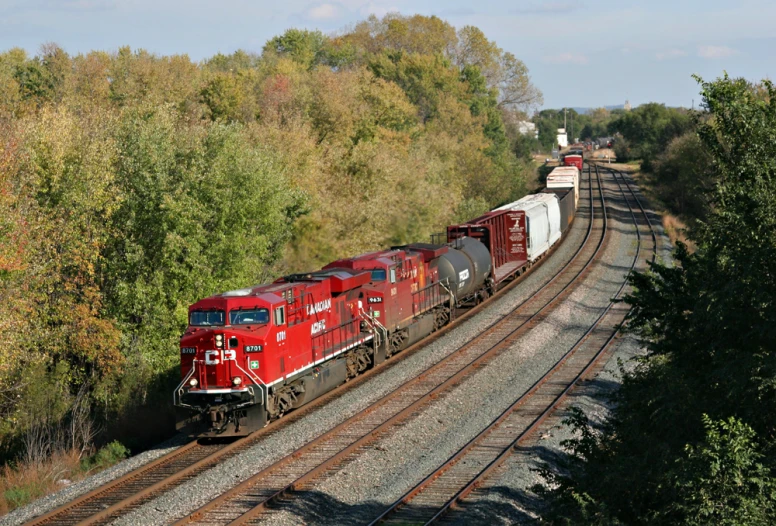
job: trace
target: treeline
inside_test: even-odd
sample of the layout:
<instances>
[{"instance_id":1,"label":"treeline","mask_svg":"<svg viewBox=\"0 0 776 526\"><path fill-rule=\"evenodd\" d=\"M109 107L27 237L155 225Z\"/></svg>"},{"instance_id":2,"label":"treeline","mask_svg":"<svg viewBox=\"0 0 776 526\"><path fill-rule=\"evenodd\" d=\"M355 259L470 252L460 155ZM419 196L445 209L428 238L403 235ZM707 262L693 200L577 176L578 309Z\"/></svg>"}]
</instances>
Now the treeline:
<instances>
[{"instance_id":1,"label":"treeline","mask_svg":"<svg viewBox=\"0 0 776 526\"><path fill-rule=\"evenodd\" d=\"M272 279L283 272L311 269L336 258L399 243L425 239L451 221L471 217L523 193L527 168L513 124L521 111L542 101L523 63L470 26L458 29L435 17L389 15L381 19L372 17L334 38L315 31L290 30L268 42L259 55L241 51L195 63L186 56L159 56L129 49L73 55L50 43L34 58L17 48L0 54L0 404L0 459L39 463L62 448L87 453L95 443L114 438L138 448L169 433L169 395L177 377L178 339L187 323L187 306L203 296Z\"/></svg>"},{"instance_id":2,"label":"treeline","mask_svg":"<svg viewBox=\"0 0 776 526\"><path fill-rule=\"evenodd\" d=\"M763 525L776 523L776 307L776 88L767 80L758 87L726 76L714 82L702 82L705 114L696 118L697 138L710 161L706 168L713 182L707 197L710 204L703 222L690 229L690 238L698 247L692 254L681 243L676 247L676 266L652 265L648 272L631 276L634 292L626 299L633 307L627 324L650 350L614 397L612 414L602 427L594 427L579 411L570 419L580 437L565 443L571 453L557 466L547 466L543 473L551 486L537 489L550 498L547 521L556 524L612 524Z\"/></svg>"},{"instance_id":3,"label":"treeline","mask_svg":"<svg viewBox=\"0 0 776 526\"><path fill-rule=\"evenodd\" d=\"M568 108L564 113L564 109L545 109L538 112L533 116L532 120L536 125L539 147L544 151L548 152L557 147L557 129L566 127L570 144L577 138L584 141L604 137L614 134L614 130L610 129L610 123L627 113L622 109L616 109L596 108L582 115L572 108Z\"/></svg>"},{"instance_id":4,"label":"treeline","mask_svg":"<svg viewBox=\"0 0 776 526\"><path fill-rule=\"evenodd\" d=\"M659 103L647 103L629 111L621 109L610 110L599 108L585 114L578 114L573 108L567 111L565 117L570 139L577 138L584 141L601 137L616 136L614 151L618 162L640 161L641 170L650 174L655 193L669 209L689 222L703 218L709 206L704 194L713 186L709 154L696 134L696 121L706 118L704 110L695 112L682 108L672 108ZM542 110L533 117L539 133L540 147L549 152L555 145L557 128L562 128L564 124L564 110Z\"/></svg>"}]
</instances>

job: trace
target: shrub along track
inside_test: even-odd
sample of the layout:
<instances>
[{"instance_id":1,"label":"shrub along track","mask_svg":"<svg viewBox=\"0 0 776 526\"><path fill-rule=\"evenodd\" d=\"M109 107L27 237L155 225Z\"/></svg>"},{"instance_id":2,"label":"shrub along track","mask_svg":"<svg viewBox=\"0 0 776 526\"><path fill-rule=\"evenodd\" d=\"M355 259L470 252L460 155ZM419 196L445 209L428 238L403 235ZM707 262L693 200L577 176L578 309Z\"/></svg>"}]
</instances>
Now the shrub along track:
<instances>
[{"instance_id":1,"label":"shrub along track","mask_svg":"<svg viewBox=\"0 0 776 526\"><path fill-rule=\"evenodd\" d=\"M302 418L317 408L336 399L347 391L367 381L373 376L388 370L404 359L409 357L487 307L490 301L470 309L458 310L455 320L446 327L404 351L379 367L371 370L271 424L266 428L242 439L227 441L193 441L149 463L29 521L26 525L41 525L106 524L136 509L160 495L181 485L214 466L245 451ZM538 266L534 265L525 274L502 287L494 298L500 297L514 287ZM558 276L559 273L544 283L544 288ZM591 220L586 239L590 236ZM591 199L591 216L593 208Z\"/></svg>"},{"instance_id":2,"label":"shrub along track","mask_svg":"<svg viewBox=\"0 0 776 526\"><path fill-rule=\"evenodd\" d=\"M617 301L625 289L628 281L624 281L613 299L595 321L593 325L555 365L496 419L443 464L383 511L371 524L430 524L440 520L486 480L553 412L580 380L594 373L619 333L619 327L630 308L625 304ZM657 238L649 217L633 189L623 175L614 170L607 169L616 182L626 202L636 230L638 247L629 271L636 269L641 257L645 259L650 252L653 262L657 252ZM643 219L636 218L635 208L640 209ZM466 524L465 516L454 518ZM641 234L644 228L650 236Z\"/></svg>"},{"instance_id":3,"label":"shrub along track","mask_svg":"<svg viewBox=\"0 0 776 526\"><path fill-rule=\"evenodd\" d=\"M593 199L593 184L590 185L590 213L592 217L585 240L573 258L540 290L478 336L411 380L360 412L206 504L176 524L241 524L257 519L267 505L284 498L292 499L298 494L294 491L312 483L320 477L350 461L382 436L408 421L421 410L477 372L478 368L486 364L506 350L529 330L545 319L561 299L567 297L596 260L607 238L607 224L606 209L600 179L596 173L597 199Z\"/></svg>"}]
</instances>

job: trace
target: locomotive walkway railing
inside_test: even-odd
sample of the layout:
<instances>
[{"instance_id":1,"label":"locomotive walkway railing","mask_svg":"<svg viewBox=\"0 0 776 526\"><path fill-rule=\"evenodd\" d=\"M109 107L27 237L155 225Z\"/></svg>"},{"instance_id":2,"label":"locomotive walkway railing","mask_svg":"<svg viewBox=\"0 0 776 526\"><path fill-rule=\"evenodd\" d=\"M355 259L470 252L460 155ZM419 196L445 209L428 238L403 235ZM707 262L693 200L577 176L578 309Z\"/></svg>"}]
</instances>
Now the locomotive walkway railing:
<instances>
[{"instance_id":1,"label":"locomotive walkway railing","mask_svg":"<svg viewBox=\"0 0 776 526\"><path fill-rule=\"evenodd\" d=\"M361 318L355 318L338 326L324 331L319 334L312 336L312 343L313 361L317 362L326 358L332 354L349 348L361 343L365 340L360 328Z\"/></svg>"},{"instance_id":2,"label":"locomotive walkway railing","mask_svg":"<svg viewBox=\"0 0 776 526\"><path fill-rule=\"evenodd\" d=\"M444 301L443 297L446 293L439 282L436 282L415 292L412 294L413 312L414 315L421 314L443 303Z\"/></svg>"}]
</instances>

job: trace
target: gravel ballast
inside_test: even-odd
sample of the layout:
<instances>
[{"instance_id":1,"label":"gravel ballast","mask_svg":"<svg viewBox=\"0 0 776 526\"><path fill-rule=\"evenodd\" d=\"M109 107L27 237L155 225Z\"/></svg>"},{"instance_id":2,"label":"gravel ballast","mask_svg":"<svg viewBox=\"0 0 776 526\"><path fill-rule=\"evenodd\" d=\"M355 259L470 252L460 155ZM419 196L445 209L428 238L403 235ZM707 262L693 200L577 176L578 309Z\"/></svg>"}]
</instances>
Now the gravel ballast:
<instances>
[{"instance_id":1,"label":"gravel ballast","mask_svg":"<svg viewBox=\"0 0 776 526\"><path fill-rule=\"evenodd\" d=\"M551 316L503 355L400 429L383 438L372 450L311 489L302 509L282 510L271 517L271 523L286 524L355 522L357 516L372 517L375 511L396 498L438 465L505 408L571 346L607 303L630 263L635 246L628 237L628 224L610 224L612 237L604 257L608 266L599 266L585 279L585 286L576 291ZM491 302L488 308L407 359L314 411L299 421L257 443L253 448L225 462L135 510L113 524L167 524L190 513L203 504L358 412L452 352L534 293L545 280L567 261L584 237L586 226L579 220L556 253L511 291ZM19 524L156 458L180 445L180 439L132 458L110 469L14 512L0 520L0 524ZM619 191L610 181L606 198L613 199ZM621 203L614 207L626 214L627 208Z\"/></svg>"},{"instance_id":2,"label":"gravel ballast","mask_svg":"<svg viewBox=\"0 0 776 526\"><path fill-rule=\"evenodd\" d=\"M635 254L635 229L630 222L630 216L616 186L610 183L607 194L612 210L610 217L610 240L601 263L586 278L583 284L547 318L507 351L399 429L382 438L371 448L330 476L304 491L303 498L296 499L265 515L262 522L269 524L297 524L301 522L332 524L367 522L441 464L494 419L553 365L582 335L607 305L620 286Z\"/></svg>"},{"instance_id":3,"label":"gravel ballast","mask_svg":"<svg viewBox=\"0 0 776 526\"><path fill-rule=\"evenodd\" d=\"M515 524L534 523L541 515L547 504L531 491L531 486L544 482L536 471L545 462L552 463L557 456L565 452L560 443L573 437L571 429L561 423L572 405L583 410L594 426L601 424L611 414L610 395L621 385L623 372L632 371L636 364L635 358L644 356L646 352L634 335L627 333L620 338L600 371L594 377L575 388L570 396L526 444L523 449L512 457L482 486L468 497L447 519L448 523L460 525L477 524ZM651 209L633 184L636 194L644 205L657 236L657 259L670 266L672 246L662 227L661 217Z\"/></svg>"},{"instance_id":4,"label":"gravel ballast","mask_svg":"<svg viewBox=\"0 0 776 526\"><path fill-rule=\"evenodd\" d=\"M569 259L581 242L586 231L585 221L578 221L567 239L546 262L523 279L518 286L490 303L489 307L400 363L314 411L299 421L257 444L249 450L225 462L135 510L113 524L121 525L148 524L166 524L189 514L205 503L350 417L431 366L477 335L486 327L506 314L532 294Z\"/></svg>"}]
</instances>

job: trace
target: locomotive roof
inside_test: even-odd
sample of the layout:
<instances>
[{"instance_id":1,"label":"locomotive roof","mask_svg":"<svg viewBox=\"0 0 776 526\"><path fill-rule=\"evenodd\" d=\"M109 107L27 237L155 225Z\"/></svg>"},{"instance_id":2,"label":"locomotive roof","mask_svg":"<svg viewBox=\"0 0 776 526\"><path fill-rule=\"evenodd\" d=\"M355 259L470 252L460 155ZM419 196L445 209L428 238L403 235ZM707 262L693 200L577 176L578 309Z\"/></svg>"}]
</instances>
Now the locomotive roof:
<instances>
[{"instance_id":1,"label":"locomotive roof","mask_svg":"<svg viewBox=\"0 0 776 526\"><path fill-rule=\"evenodd\" d=\"M300 273L284 276L279 283L286 284L290 284L298 282L308 281L319 282L332 277L337 277L343 279L362 273L364 271L338 267L334 267L308 273Z\"/></svg>"}]
</instances>

